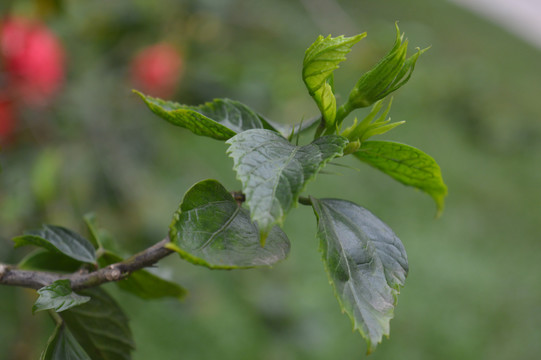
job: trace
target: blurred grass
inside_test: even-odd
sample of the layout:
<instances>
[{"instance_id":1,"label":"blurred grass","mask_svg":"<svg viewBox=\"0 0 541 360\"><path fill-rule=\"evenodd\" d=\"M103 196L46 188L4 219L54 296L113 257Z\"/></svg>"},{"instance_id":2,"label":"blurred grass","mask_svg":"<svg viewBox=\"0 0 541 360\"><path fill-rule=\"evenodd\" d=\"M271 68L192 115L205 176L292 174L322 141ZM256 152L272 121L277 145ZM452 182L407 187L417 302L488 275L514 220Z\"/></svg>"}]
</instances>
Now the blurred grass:
<instances>
[{"instance_id":1,"label":"blurred grass","mask_svg":"<svg viewBox=\"0 0 541 360\"><path fill-rule=\"evenodd\" d=\"M396 94L391 115L394 121L408 121L384 138L405 142L424 150L439 162L450 192L442 219L434 220L435 208L428 196L402 186L352 159L339 160L362 170L331 168L345 176L320 175L306 190L315 196L347 198L368 208L393 228L407 248L411 270L391 324L391 340L384 340L371 359L537 359L541 354L541 288L539 284L541 244L538 234L541 174L538 165L541 154L540 53L493 25L443 1L339 1L344 12L333 16L305 8L308 2L272 1L138 1L65 2L64 12L48 20L61 35L70 55L70 73L65 90L57 104L43 114L26 110L19 143L0 152L0 260L13 263L22 257L24 249L11 250L10 238L45 221L82 230L81 214L95 210L101 224L122 240L121 246L131 253L163 237L182 194L196 181L214 177L232 190L240 187L231 170L232 161L226 157L224 143L196 137L153 116L131 92L126 76L129 59L143 45L166 39L182 47L187 69L175 100L193 104L219 97L238 99L276 121L290 123L314 116L317 110L303 87L300 72L304 49L320 34L339 34L343 25L369 36L356 46L334 78L343 99L354 81L392 46L396 19L413 47L432 47L419 61L411 82ZM317 252L314 216L309 208L300 207L289 216L285 228L292 242L291 258L271 269L222 272L191 266L171 256L158 269L191 290L186 302L163 301L143 302L108 287L127 310L138 347L134 359L306 359L363 358L366 348L360 336L352 332L349 319L340 313ZM29 316L32 294L24 290L0 287L0 359L34 359L44 346L50 329L45 315ZM51 202L35 202L31 176L44 152L57 154L62 160Z\"/></svg>"}]
</instances>

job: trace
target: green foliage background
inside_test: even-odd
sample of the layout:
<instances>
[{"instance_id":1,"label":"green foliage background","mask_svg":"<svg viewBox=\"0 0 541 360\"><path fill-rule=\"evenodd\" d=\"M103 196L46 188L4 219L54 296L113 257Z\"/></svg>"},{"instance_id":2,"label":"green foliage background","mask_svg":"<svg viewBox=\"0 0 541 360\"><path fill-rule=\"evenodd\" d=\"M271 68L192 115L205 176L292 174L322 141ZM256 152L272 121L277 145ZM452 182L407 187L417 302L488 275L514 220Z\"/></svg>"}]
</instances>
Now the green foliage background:
<instances>
[{"instance_id":1,"label":"green foliage background","mask_svg":"<svg viewBox=\"0 0 541 360\"><path fill-rule=\"evenodd\" d=\"M438 161L449 189L444 216L434 221L434 205L429 197L399 184L353 159L350 164L362 170L335 169L346 176L321 175L307 187L310 195L346 198L367 208L392 227L407 248L411 271L401 294L391 326L391 338L380 345L371 359L537 359L541 354L541 286L539 282L541 245L538 234L541 174L538 165L541 154L540 53L499 28L444 1L320 1L332 8L315 7L320 2L275 0L238 1L121 1L63 2L53 11L43 11L59 1L36 1L49 25L59 34L69 53L69 79L58 101L45 111L25 110L18 142L0 152L0 260L15 264L28 250L12 248L11 238L47 222L83 230L82 214L95 210L100 223L118 238L120 247L131 253L162 239L183 194L194 182L213 177L231 189L239 189L224 143L194 136L155 117L132 91L128 78L128 62L141 47L166 39L182 49L186 70L174 100L194 105L220 96L238 100L277 122L292 123L315 116L317 110L302 84L301 72L303 52L318 35L368 33L335 74L336 89L344 98L355 80L392 46L396 19L413 46L432 48L420 58L411 81L395 95L391 117L408 123L392 131L392 138L420 147ZM293 244L289 259L271 269L223 272L190 265L171 255L156 270L191 290L185 301L143 301L106 286L127 309L137 346L133 359L347 359L362 358L366 350L363 339L351 330L350 320L340 312L317 252L316 223L311 208L301 207L290 213L284 227ZM30 314L35 292L0 286L0 359L36 359L54 326L44 313ZM11 1L20 12L34 6L34 1ZM0 9L7 12L7 1Z\"/></svg>"}]
</instances>

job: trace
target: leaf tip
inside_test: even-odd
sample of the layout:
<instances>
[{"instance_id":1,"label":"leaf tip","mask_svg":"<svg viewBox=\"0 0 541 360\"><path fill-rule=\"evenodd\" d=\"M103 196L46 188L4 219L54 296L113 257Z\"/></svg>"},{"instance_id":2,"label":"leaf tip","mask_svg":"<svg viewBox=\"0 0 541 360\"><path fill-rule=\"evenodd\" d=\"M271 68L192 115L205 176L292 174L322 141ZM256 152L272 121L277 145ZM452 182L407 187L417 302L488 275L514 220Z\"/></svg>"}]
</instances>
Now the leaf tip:
<instances>
[{"instance_id":1,"label":"leaf tip","mask_svg":"<svg viewBox=\"0 0 541 360\"><path fill-rule=\"evenodd\" d=\"M144 101L146 98L146 96L144 94L137 90L135 89L130 90L132 91L132 93L139 95Z\"/></svg>"}]
</instances>

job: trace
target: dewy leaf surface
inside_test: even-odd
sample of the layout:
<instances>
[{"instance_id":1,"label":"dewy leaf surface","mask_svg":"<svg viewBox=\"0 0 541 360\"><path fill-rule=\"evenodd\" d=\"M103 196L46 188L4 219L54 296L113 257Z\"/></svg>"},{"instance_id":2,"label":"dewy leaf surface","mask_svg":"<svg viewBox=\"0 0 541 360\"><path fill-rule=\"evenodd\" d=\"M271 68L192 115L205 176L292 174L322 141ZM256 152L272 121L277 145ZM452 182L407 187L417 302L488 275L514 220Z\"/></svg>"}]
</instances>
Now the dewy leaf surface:
<instances>
[{"instance_id":1,"label":"dewy leaf surface","mask_svg":"<svg viewBox=\"0 0 541 360\"><path fill-rule=\"evenodd\" d=\"M327 162L336 157L343 155L343 150L348 143L347 139L337 135L324 136L305 146L294 146L285 139L273 132L266 130L250 130L235 136L227 142L230 146L227 152L234 161L234 169L237 173L237 178L242 182L247 204L250 210L252 220L257 221L263 240L275 224L281 225L287 213L296 203L307 182L311 180Z\"/></svg>"},{"instance_id":2,"label":"dewy leaf surface","mask_svg":"<svg viewBox=\"0 0 541 360\"><path fill-rule=\"evenodd\" d=\"M420 150L405 144L387 141L367 141L362 143L360 150L354 153L355 157L384 172L405 185L416 187L430 195L436 203L439 214L443 210L444 204L444 199L447 194L447 188L442 178L440 167L434 159Z\"/></svg>"},{"instance_id":3,"label":"dewy leaf surface","mask_svg":"<svg viewBox=\"0 0 541 360\"><path fill-rule=\"evenodd\" d=\"M78 342L92 359L109 360L127 360L131 359L130 353L134 349L134 345L127 318L119 306L105 291L100 288L92 288L80 292L81 294L92 297L90 301L80 306L70 309L59 314L65 322Z\"/></svg>"},{"instance_id":4,"label":"dewy leaf surface","mask_svg":"<svg viewBox=\"0 0 541 360\"><path fill-rule=\"evenodd\" d=\"M348 37L340 36L335 38L319 36L317 40L306 50L303 65L302 76L310 95L313 97L327 124L333 124L336 113L336 100L332 91L331 87L327 82L333 71L339 67L338 64L346 59L346 55L350 52L352 46L366 36L366 32L352 37Z\"/></svg>"},{"instance_id":5,"label":"dewy leaf surface","mask_svg":"<svg viewBox=\"0 0 541 360\"><path fill-rule=\"evenodd\" d=\"M46 350L40 355L40 360L91 360L91 359L74 337L67 327L63 324L58 324L49 340Z\"/></svg>"},{"instance_id":6,"label":"dewy leaf surface","mask_svg":"<svg viewBox=\"0 0 541 360\"><path fill-rule=\"evenodd\" d=\"M51 309L57 312L61 312L69 309L73 307L78 306L90 301L90 297L79 295L72 291L69 280L58 280L47 286L40 288L37 292L39 296L32 308L32 312L47 310Z\"/></svg>"},{"instance_id":7,"label":"dewy leaf surface","mask_svg":"<svg viewBox=\"0 0 541 360\"><path fill-rule=\"evenodd\" d=\"M205 136L220 140L226 140L238 133L251 129L266 129L277 131L269 122L242 103L227 99L217 99L199 106L190 106L151 97L135 91L145 102L151 111L174 125L186 128L197 135Z\"/></svg>"},{"instance_id":8,"label":"dewy leaf surface","mask_svg":"<svg viewBox=\"0 0 541 360\"><path fill-rule=\"evenodd\" d=\"M389 335L389 323L392 317L400 287L404 285L408 270L407 255L401 242L389 227L367 210L349 201L334 199L320 199L310 198L318 220L318 236L324 264L342 309L352 320L354 329L358 329L367 342L369 353L373 351L384 335Z\"/></svg>"},{"instance_id":9,"label":"dewy leaf surface","mask_svg":"<svg viewBox=\"0 0 541 360\"><path fill-rule=\"evenodd\" d=\"M38 230L28 231L22 236L17 237L13 239L16 247L28 245L33 245L42 247L50 251L60 252L74 259L88 263L95 263L96 259L95 251L92 243L87 240L78 234L68 229L58 226L48 225L44 225L42 229Z\"/></svg>"},{"instance_id":10,"label":"dewy leaf surface","mask_svg":"<svg viewBox=\"0 0 541 360\"><path fill-rule=\"evenodd\" d=\"M123 290L144 299L155 299L167 297L171 297L179 299L183 299L187 293L185 289L179 285L155 275L146 270L137 270L131 274L128 278L115 282L118 287ZM122 262L123 258L109 251L105 251L103 254L98 260L99 266L104 267L115 263Z\"/></svg>"},{"instance_id":11,"label":"dewy leaf surface","mask_svg":"<svg viewBox=\"0 0 541 360\"><path fill-rule=\"evenodd\" d=\"M175 214L170 229L170 237L176 251L185 259L195 264L206 266L210 268L229 269L259 266L268 266L286 258L289 252L290 246L289 240L283 231L276 226L271 229L266 245L261 247L259 229L256 224L251 221L249 212L237 204L230 193L218 182L214 180L204 180L194 185L185 195L179 209Z\"/></svg>"}]
</instances>

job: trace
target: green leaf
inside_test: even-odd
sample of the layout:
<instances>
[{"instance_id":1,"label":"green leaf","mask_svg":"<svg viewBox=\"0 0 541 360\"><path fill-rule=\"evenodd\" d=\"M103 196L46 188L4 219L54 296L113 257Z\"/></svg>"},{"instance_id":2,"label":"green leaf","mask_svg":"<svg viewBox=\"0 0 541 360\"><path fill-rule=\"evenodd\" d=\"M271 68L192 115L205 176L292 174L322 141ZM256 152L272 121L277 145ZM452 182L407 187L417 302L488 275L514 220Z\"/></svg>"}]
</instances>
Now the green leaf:
<instances>
[{"instance_id":1,"label":"green leaf","mask_svg":"<svg viewBox=\"0 0 541 360\"><path fill-rule=\"evenodd\" d=\"M192 106L184 105L174 102L166 101L148 96L136 91L133 91L143 99L151 111L174 125L186 128L197 135L205 136L220 140L226 140L237 134L250 129L266 129L277 131L269 122L246 106L239 102L227 99L217 99L199 106Z\"/></svg>"},{"instance_id":2,"label":"green leaf","mask_svg":"<svg viewBox=\"0 0 541 360\"><path fill-rule=\"evenodd\" d=\"M48 342L47 347L40 357L40 360L91 360L91 359L74 337L68 328L62 323L57 326Z\"/></svg>"},{"instance_id":3,"label":"green leaf","mask_svg":"<svg viewBox=\"0 0 541 360\"><path fill-rule=\"evenodd\" d=\"M64 279L66 280L58 280L47 286L40 288L37 292L39 296L32 308L33 313L40 311L52 309L57 312L61 312L90 301L90 297L86 296L81 296L72 291L70 283L70 280Z\"/></svg>"},{"instance_id":4,"label":"green leaf","mask_svg":"<svg viewBox=\"0 0 541 360\"><path fill-rule=\"evenodd\" d=\"M204 180L194 185L185 195L179 209L175 214L170 229L170 238L175 247L170 247L178 252L181 257L195 264L218 269L225 269L246 268L258 266L268 266L286 258L289 252L290 244L284 232L277 225L271 229L265 246L261 247L259 230L256 224L251 221L249 212L237 204L230 193L216 180Z\"/></svg>"},{"instance_id":5,"label":"green leaf","mask_svg":"<svg viewBox=\"0 0 541 360\"><path fill-rule=\"evenodd\" d=\"M447 194L447 188L443 181L440 168L436 161L431 157L420 150L404 144L387 141L367 141L361 144L360 150L353 155L363 161L389 175L405 185L412 186L425 192L431 196L436 203L438 211L438 216L443 211L444 203L444 199Z\"/></svg>"},{"instance_id":6,"label":"green leaf","mask_svg":"<svg viewBox=\"0 0 541 360\"><path fill-rule=\"evenodd\" d=\"M96 223L97 222L96 217L94 213L88 213L83 216L83 219L85 223L90 234L89 242L90 241L91 242L95 249L101 248L103 247L101 243L100 238L99 230Z\"/></svg>"},{"instance_id":7,"label":"green leaf","mask_svg":"<svg viewBox=\"0 0 541 360\"><path fill-rule=\"evenodd\" d=\"M367 210L349 201L334 199L320 199L310 198L315 213L318 219L318 237L325 267L341 307L351 319L354 327L366 339L369 353L373 351L384 335L389 336L389 323L392 318L400 287L404 285L408 270L407 256L403 245L389 227Z\"/></svg>"},{"instance_id":8,"label":"green leaf","mask_svg":"<svg viewBox=\"0 0 541 360\"><path fill-rule=\"evenodd\" d=\"M186 295L187 291L179 285L161 278L145 270L139 270L132 273L128 278L115 282L118 287L123 290L144 299L155 299L167 297L171 297L179 299L183 299ZM101 268L116 263L123 261L123 258L109 251L106 251L99 257L98 262Z\"/></svg>"},{"instance_id":9,"label":"green leaf","mask_svg":"<svg viewBox=\"0 0 541 360\"><path fill-rule=\"evenodd\" d=\"M13 238L16 248L21 246L30 245L38 246L54 252L60 252L74 259L88 263L96 263L95 250L90 242L78 234L68 229L58 226L48 225L44 225L42 229L25 232L25 235Z\"/></svg>"},{"instance_id":10,"label":"green leaf","mask_svg":"<svg viewBox=\"0 0 541 360\"><path fill-rule=\"evenodd\" d=\"M52 252L42 249L37 249L30 253L21 260L17 266L19 269L28 270L42 270L58 272L64 272L69 273L77 271L83 263L58 252Z\"/></svg>"},{"instance_id":11,"label":"green leaf","mask_svg":"<svg viewBox=\"0 0 541 360\"><path fill-rule=\"evenodd\" d=\"M78 342L92 359L109 360L127 360L131 359L130 353L134 349L134 345L127 318L119 306L105 291L100 288L92 288L80 292L80 293L91 297L90 301L80 306L75 307L59 314L65 322Z\"/></svg>"},{"instance_id":12,"label":"green leaf","mask_svg":"<svg viewBox=\"0 0 541 360\"><path fill-rule=\"evenodd\" d=\"M406 122L404 121L390 123L390 118L386 119L392 104L392 98L387 107L379 117L375 118L381 109L383 104L383 99L375 103L370 113L358 124L356 118L353 125L342 132L341 135L349 139L351 141L349 142L358 140L362 142L373 136L383 134L397 126Z\"/></svg>"},{"instance_id":13,"label":"green leaf","mask_svg":"<svg viewBox=\"0 0 541 360\"><path fill-rule=\"evenodd\" d=\"M348 143L347 139L337 135L324 136L305 146L294 146L285 139L270 131L264 130L249 130L234 137L227 142L230 146L227 152L234 161L234 169L237 174L237 178L242 182L247 204L250 210L252 220L258 223L263 240L275 224L282 225L288 211L295 205L300 194L304 189L307 182L314 178L319 171L327 162L336 157L343 155L343 150Z\"/></svg>"},{"instance_id":14,"label":"green leaf","mask_svg":"<svg viewBox=\"0 0 541 360\"><path fill-rule=\"evenodd\" d=\"M334 124L336 113L336 100L331 86L328 82L332 80L331 78L334 70L338 68L338 64L346 59L346 55L350 52L352 46L366 36L366 32L352 37L344 37L343 35L335 38L319 36L317 40L306 50L303 65L302 76L310 95L313 97L325 120L327 129Z\"/></svg>"},{"instance_id":15,"label":"green leaf","mask_svg":"<svg viewBox=\"0 0 541 360\"><path fill-rule=\"evenodd\" d=\"M349 110L368 106L385 97L391 93L397 90L407 82L411 76L418 58L426 49L422 50L418 49L416 53L406 59L408 43L408 39L404 40L404 34L401 34L397 24L396 25L396 39L393 47L385 57L373 68L361 77L351 92L348 99L347 106Z\"/></svg>"}]
</instances>

